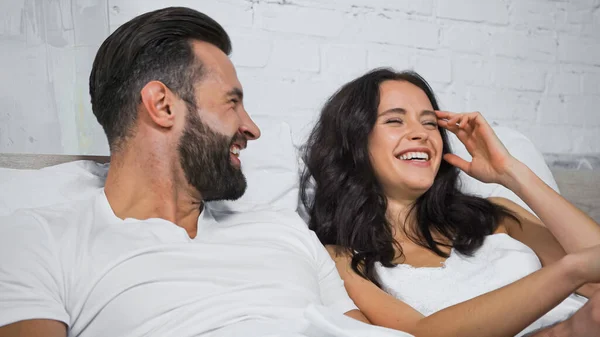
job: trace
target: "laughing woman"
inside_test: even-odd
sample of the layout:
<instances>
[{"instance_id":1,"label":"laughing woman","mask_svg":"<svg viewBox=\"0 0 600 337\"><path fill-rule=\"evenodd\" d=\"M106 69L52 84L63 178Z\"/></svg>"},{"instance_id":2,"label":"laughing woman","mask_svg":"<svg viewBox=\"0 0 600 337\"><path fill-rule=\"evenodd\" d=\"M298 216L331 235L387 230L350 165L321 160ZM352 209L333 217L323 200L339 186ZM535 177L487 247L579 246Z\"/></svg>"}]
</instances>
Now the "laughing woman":
<instances>
[{"instance_id":1,"label":"laughing woman","mask_svg":"<svg viewBox=\"0 0 600 337\"><path fill-rule=\"evenodd\" d=\"M418 336L516 336L564 320L583 306L599 305L600 295L592 296L600 280L600 226L542 182L529 168L511 156L479 113L458 114L440 111L433 92L424 79L414 72L396 72L386 69L376 69L345 85L328 100L308 141L304 158L306 167L302 180L303 200L310 217L309 224L333 256L349 294L371 323L408 332ZM516 193L539 217L535 216L509 200L497 198L484 199L462 193L458 187L459 168L482 182L501 184ZM472 162L467 162L450 152L447 131L454 133L472 155ZM583 323L593 325L599 323L588 317ZM554 327L566 329L565 322ZM314 186L314 196L307 193Z\"/></svg>"}]
</instances>

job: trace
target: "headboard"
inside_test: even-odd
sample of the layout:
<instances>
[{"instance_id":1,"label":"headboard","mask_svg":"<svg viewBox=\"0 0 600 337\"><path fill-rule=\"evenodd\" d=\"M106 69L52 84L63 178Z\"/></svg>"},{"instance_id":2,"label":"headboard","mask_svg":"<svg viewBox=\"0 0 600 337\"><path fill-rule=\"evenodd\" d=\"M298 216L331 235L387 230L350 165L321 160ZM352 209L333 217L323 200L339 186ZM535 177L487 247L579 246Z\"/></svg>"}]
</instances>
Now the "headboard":
<instances>
[{"instance_id":1,"label":"headboard","mask_svg":"<svg viewBox=\"0 0 600 337\"><path fill-rule=\"evenodd\" d=\"M39 169L44 167L51 166L73 161L82 160L90 160L102 163L105 163L109 161L109 156L68 155L33 154L8 154L0 153L0 168L25 169Z\"/></svg>"},{"instance_id":2,"label":"headboard","mask_svg":"<svg viewBox=\"0 0 600 337\"><path fill-rule=\"evenodd\" d=\"M600 223L600 170L581 170L565 169L551 166L552 172L556 180L562 195L588 214ZM0 167L18 169L36 169L77 160L91 160L104 163L109 162L109 156L65 155L25 154L4 154L0 153Z\"/></svg>"},{"instance_id":3,"label":"headboard","mask_svg":"<svg viewBox=\"0 0 600 337\"><path fill-rule=\"evenodd\" d=\"M556 168L551 170L559 187L561 193L566 199L570 201L593 218L600 224L600 170L568 170Z\"/></svg>"}]
</instances>

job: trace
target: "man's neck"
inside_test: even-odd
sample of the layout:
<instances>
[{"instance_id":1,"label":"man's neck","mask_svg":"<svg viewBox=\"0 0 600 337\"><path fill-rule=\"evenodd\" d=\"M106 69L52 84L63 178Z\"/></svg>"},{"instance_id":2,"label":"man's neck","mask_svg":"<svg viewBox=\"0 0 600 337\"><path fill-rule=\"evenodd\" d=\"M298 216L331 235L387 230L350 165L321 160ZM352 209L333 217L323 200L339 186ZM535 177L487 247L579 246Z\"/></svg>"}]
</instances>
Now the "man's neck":
<instances>
[{"instance_id":1,"label":"man's neck","mask_svg":"<svg viewBox=\"0 0 600 337\"><path fill-rule=\"evenodd\" d=\"M184 175L178 173L179 168L174 166L177 162L167 156L163 157L155 155L145 155L141 153L121 153L111 157L111 162L104 189L109 203L116 216L122 219L131 218L142 220L152 218L160 218L171 222L185 229L191 238L195 237L197 233L197 222L202 206L200 194L180 178Z\"/></svg>"}]
</instances>

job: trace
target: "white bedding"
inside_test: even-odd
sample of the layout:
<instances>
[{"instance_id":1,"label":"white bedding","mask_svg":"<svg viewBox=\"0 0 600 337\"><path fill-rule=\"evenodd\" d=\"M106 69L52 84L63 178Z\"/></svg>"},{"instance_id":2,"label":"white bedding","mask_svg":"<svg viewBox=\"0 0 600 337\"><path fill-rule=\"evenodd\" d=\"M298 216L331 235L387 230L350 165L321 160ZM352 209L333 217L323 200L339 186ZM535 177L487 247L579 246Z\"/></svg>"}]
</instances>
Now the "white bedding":
<instances>
[{"instance_id":1,"label":"white bedding","mask_svg":"<svg viewBox=\"0 0 600 337\"><path fill-rule=\"evenodd\" d=\"M258 124L262 126L263 136L257 141L249 143L248 149L242 152L243 169L248 181L248 190L242 199L234 202L219 202L211 203L210 208L225 213L245 212L250 210L295 211L298 206L298 162L289 127L284 123L273 123L257 120ZM0 168L0 215L7 214L21 208L35 208L89 197L103 187L108 165L85 161L78 161L39 170L13 170ZM304 328L294 332L289 330L292 325L288 323L263 325L252 328L248 326L240 331L240 326L219 332L219 336L238 336L242 333L247 336L410 336L403 333L382 328L369 326L332 312L325 308L313 305L308 307L304 313L304 317L298 317L298 323L304 324ZM520 134L508 128L494 128L511 153L526 164L554 189L558 190L556 183L542 157L529 140ZM480 183L463 174L463 190L485 197L490 196L504 196L524 206L523 202L509 191L498 185ZM468 154L454 137L452 143L456 153L468 159Z\"/></svg>"}]
</instances>

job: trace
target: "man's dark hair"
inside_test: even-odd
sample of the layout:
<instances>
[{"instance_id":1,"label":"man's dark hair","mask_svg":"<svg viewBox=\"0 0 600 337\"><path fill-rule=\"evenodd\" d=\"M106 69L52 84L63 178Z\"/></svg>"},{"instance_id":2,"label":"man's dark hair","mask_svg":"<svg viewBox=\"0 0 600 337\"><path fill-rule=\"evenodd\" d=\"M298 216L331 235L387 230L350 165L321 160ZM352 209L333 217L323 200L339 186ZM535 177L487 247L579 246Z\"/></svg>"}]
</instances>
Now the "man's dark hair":
<instances>
[{"instance_id":1,"label":"man's dark hair","mask_svg":"<svg viewBox=\"0 0 600 337\"><path fill-rule=\"evenodd\" d=\"M117 151L122 144L131 134L134 123L137 117L137 107L141 102L141 90L148 82L156 80L163 83L189 105L195 107L194 84L203 76L203 67L201 61L196 58L192 46L192 41L203 41L214 45L228 55L231 53L231 40L221 25L208 16L195 10L181 7L169 7L140 15L122 25L103 42L95 58L89 81L89 87L93 112L106 134L111 151Z\"/></svg>"}]
</instances>

